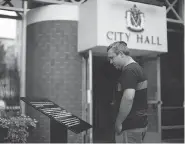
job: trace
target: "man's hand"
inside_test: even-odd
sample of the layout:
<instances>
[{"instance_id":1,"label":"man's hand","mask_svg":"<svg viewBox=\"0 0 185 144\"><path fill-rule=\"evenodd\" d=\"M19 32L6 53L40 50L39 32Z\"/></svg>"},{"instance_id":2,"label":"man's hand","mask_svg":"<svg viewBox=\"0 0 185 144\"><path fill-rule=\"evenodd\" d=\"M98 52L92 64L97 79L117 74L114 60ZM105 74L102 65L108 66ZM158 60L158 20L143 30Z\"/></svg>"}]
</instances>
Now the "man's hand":
<instances>
[{"instance_id":1,"label":"man's hand","mask_svg":"<svg viewBox=\"0 0 185 144\"><path fill-rule=\"evenodd\" d=\"M115 131L117 135L120 135L122 132L122 123L121 122L117 120L115 124Z\"/></svg>"},{"instance_id":2,"label":"man's hand","mask_svg":"<svg viewBox=\"0 0 185 144\"><path fill-rule=\"evenodd\" d=\"M115 131L117 135L120 135L122 132L122 122L124 122L124 121L128 115L131 110L132 106L135 93L135 89L128 89L124 90L120 105L119 111L118 114L115 125Z\"/></svg>"}]
</instances>

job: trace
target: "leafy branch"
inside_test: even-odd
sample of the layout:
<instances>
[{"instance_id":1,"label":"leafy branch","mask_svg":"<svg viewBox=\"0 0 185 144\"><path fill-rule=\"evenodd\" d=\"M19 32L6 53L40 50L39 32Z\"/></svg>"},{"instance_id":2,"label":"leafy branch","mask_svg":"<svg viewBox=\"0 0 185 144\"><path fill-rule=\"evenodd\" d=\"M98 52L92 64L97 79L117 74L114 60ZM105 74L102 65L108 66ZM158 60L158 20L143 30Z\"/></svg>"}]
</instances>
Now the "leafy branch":
<instances>
[{"instance_id":1,"label":"leafy branch","mask_svg":"<svg viewBox=\"0 0 185 144\"><path fill-rule=\"evenodd\" d=\"M14 116L16 117L12 117L0 118L0 127L4 128L8 128L8 134L6 138L4 139L8 142L13 142L13 143L17 142L20 143L20 142L24 143L27 142L27 139L29 135L29 129L32 128L36 128L37 121L36 120L31 118L28 116Z\"/></svg>"}]
</instances>

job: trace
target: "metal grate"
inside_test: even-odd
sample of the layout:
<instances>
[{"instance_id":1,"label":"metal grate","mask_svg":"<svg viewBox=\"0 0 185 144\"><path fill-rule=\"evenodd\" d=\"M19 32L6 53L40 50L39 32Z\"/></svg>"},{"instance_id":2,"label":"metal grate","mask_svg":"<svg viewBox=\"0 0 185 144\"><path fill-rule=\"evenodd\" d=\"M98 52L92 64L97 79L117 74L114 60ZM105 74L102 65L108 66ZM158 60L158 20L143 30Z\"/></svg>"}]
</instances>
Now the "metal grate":
<instances>
[{"instance_id":1,"label":"metal grate","mask_svg":"<svg viewBox=\"0 0 185 144\"><path fill-rule=\"evenodd\" d=\"M167 20L168 22L179 23L183 24L184 22L183 17L183 13L184 9L183 11L184 1L182 0L164 0L166 8Z\"/></svg>"}]
</instances>

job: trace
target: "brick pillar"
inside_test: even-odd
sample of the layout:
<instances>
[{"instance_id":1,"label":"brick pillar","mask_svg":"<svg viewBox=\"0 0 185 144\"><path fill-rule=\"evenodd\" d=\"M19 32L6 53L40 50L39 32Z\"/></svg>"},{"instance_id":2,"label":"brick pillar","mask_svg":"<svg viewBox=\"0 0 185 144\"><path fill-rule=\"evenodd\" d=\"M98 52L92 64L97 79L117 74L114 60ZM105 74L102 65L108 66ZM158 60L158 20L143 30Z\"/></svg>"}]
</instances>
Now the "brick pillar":
<instances>
[{"instance_id":1,"label":"brick pillar","mask_svg":"<svg viewBox=\"0 0 185 144\"><path fill-rule=\"evenodd\" d=\"M31 98L46 98L54 102L60 106L71 112L76 116L81 117L82 109L82 90L81 92L82 84L82 61L77 51L77 33L78 7L73 5L52 5L34 9L28 12L27 40L26 68L26 97ZM34 109L27 105L26 110L27 115L37 119L39 123L37 128L31 132L28 142L50 142L50 123L49 118L38 112ZM73 143L71 142L82 143L81 134L77 135L69 131L68 134L68 142Z\"/></svg>"}]
</instances>

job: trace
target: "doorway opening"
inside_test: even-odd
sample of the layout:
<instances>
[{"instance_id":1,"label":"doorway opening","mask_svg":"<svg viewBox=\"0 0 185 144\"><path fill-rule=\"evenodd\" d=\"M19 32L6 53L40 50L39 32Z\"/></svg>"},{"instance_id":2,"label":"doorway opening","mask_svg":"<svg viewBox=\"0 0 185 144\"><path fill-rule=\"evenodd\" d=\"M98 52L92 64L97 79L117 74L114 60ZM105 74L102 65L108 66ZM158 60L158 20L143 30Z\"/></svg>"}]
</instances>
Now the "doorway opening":
<instances>
[{"instance_id":1,"label":"doorway opening","mask_svg":"<svg viewBox=\"0 0 185 144\"><path fill-rule=\"evenodd\" d=\"M184 50L183 46L184 42L184 36L183 29L182 27L181 32L176 31L170 32L168 32L168 53L164 54L161 55L161 96L163 103L161 111L162 115L162 141L164 142L168 142L177 143L184 142L184 109L183 105L184 99Z\"/></svg>"},{"instance_id":2,"label":"doorway opening","mask_svg":"<svg viewBox=\"0 0 185 144\"><path fill-rule=\"evenodd\" d=\"M115 98L116 88L116 82L120 75L121 71L116 69L108 62L106 57L102 56L93 56L93 142L96 143L113 143L115 142L114 137L114 120L116 117L113 112L113 106ZM149 110L148 108L149 117L149 121L148 134L146 140L146 142L159 142L161 133L160 132L160 113L161 107L159 103L160 101L160 91L157 86L159 82L160 77L158 76L160 70L158 65L159 61L157 57L151 58L137 57L133 58L142 66L148 78L148 102Z\"/></svg>"},{"instance_id":3,"label":"doorway opening","mask_svg":"<svg viewBox=\"0 0 185 144\"><path fill-rule=\"evenodd\" d=\"M115 94L114 96L115 84L116 80L119 75L119 71L115 69L112 65L110 65L105 56L93 56L93 127L93 142L102 143L113 143L114 141L114 125L113 118L112 103L114 99Z\"/></svg>"}]
</instances>

